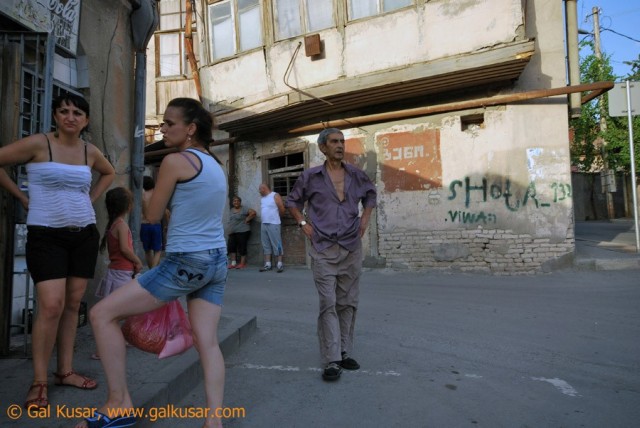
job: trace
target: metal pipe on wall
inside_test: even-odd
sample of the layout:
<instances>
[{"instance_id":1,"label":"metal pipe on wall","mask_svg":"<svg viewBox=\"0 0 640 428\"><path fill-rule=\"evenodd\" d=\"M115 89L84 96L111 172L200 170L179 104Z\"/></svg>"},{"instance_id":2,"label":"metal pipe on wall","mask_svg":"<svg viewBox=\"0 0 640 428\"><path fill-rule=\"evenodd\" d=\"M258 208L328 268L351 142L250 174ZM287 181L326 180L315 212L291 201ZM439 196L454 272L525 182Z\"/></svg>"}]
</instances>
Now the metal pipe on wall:
<instances>
[{"instance_id":1,"label":"metal pipe on wall","mask_svg":"<svg viewBox=\"0 0 640 428\"><path fill-rule=\"evenodd\" d=\"M318 130L330 127L352 127L365 124L441 113L519 102L534 99L567 94L593 91L593 93L585 95L582 102L587 98L591 99L609 90L614 87L614 83L605 81L581 85L563 87L530 91L458 102L435 105L383 113L326 121L293 129L288 133L297 133Z\"/></svg>"},{"instance_id":2,"label":"metal pipe on wall","mask_svg":"<svg viewBox=\"0 0 640 428\"><path fill-rule=\"evenodd\" d=\"M133 207L130 217L129 224L132 234L135 252L142 257L143 253L140 237L140 229L142 213L142 186L144 167L145 110L146 98L146 47L158 24L157 6L155 0L137 0L132 2L134 10L131 15L132 35L134 47L136 51L135 70L134 131L130 170L131 178L131 190L133 194Z\"/></svg>"},{"instance_id":3,"label":"metal pipe on wall","mask_svg":"<svg viewBox=\"0 0 640 428\"><path fill-rule=\"evenodd\" d=\"M578 34L577 0L565 0L566 38L568 77L568 85L576 85L580 84L580 70L579 57ZM571 118L576 118L581 116L581 100L580 93L571 93L569 96L569 113Z\"/></svg>"},{"instance_id":4,"label":"metal pipe on wall","mask_svg":"<svg viewBox=\"0 0 640 428\"><path fill-rule=\"evenodd\" d=\"M199 71L193 45L192 17L194 8L193 0L185 0L185 30L184 34L185 40L185 48L189 64L191 68L193 81L194 81L196 92L200 101L202 101L202 92Z\"/></svg>"}]
</instances>

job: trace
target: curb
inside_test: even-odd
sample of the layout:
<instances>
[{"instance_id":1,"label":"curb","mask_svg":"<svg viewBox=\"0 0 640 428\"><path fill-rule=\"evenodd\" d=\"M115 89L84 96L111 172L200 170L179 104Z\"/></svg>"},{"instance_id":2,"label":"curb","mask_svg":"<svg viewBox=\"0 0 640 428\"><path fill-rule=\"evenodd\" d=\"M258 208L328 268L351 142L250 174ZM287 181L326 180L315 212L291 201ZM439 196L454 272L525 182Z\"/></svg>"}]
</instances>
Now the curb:
<instances>
[{"instance_id":1,"label":"curb","mask_svg":"<svg viewBox=\"0 0 640 428\"><path fill-rule=\"evenodd\" d=\"M606 271L619 270L629 270L640 269L640 258L610 259L582 258L584 259L577 259L575 263L576 268L586 270Z\"/></svg>"},{"instance_id":2,"label":"curb","mask_svg":"<svg viewBox=\"0 0 640 428\"><path fill-rule=\"evenodd\" d=\"M147 383L135 392L135 401L141 403L141 407L146 409L165 406L169 403L176 403L182 400L202 379L203 375L197 351L193 348L177 358L155 374L153 382ZM234 352L254 334L257 329L257 317L250 318L244 317L234 321L220 330L219 335L220 348L225 358ZM154 424L146 419L139 419L136 427L150 427Z\"/></svg>"}]
</instances>

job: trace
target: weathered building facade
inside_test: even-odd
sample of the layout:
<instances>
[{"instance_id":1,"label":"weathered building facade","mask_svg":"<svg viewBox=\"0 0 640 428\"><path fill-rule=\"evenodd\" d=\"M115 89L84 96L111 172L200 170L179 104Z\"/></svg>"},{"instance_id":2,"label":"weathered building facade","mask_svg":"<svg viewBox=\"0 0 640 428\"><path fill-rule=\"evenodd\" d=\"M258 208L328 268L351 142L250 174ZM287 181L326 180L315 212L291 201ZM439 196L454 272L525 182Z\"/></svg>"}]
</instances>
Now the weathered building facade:
<instances>
[{"instance_id":1,"label":"weathered building facade","mask_svg":"<svg viewBox=\"0 0 640 428\"><path fill-rule=\"evenodd\" d=\"M133 79L134 61L130 16L134 7L129 0L121 0L106 2L99 0L3 0L0 4L0 127L0 145L6 145L26 135L52 130L51 100L60 93L69 92L83 95L90 103L90 129L83 137L101 150L115 167L117 174L115 185L129 187L131 164L131 145L133 130L134 83ZM0 193L0 258L3 262L0 268L0 304L3 314L0 333L1 353L6 352L9 336L27 330L21 310L33 308L33 283L27 290L29 280L24 259L24 246L26 234L25 216L6 191ZM95 205L100 229L106 224L106 212L102 198ZM23 167L8 170L25 190L27 177ZM95 275L98 280L104 272L108 259L100 257ZM94 297L91 285L86 295L90 301Z\"/></svg>"},{"instance_id":2,"label":"weathered building facade","mask_svg":"<svg viewBox=\"0 0 640 428\"><path fill-rule=\"evenodd\" d=\"M217 133L229 147L222 156L227 163L232 192L241 195L244 205L259 209L258 185L265 181L285 197L301 171L324 161L315 141L320 128L334 125L345 131L348 160L364 169L377 186L380 200L365 240L367 265L413 270L426 269L485 271L499 274L534 273L571 261L574 249L572 195L569 159L567 95L545 96L543 91L566 86L563 2L548 0L409 0L387 1L347 0L269 0L263 1L211 0L197 2L192 29L196 32L196 85L183 42L173 50L168 46L171 27L157 34L153 81L147 119L156 122L170 97L196 94L216 116ZM306 263L305 241L291 219L285 219L283 229L286 263ZM185 16L187 2L161 0L160 13ZM260 261L259 233L252 234L251 262ZM185 40L177 22L178 40Z\"/></svg>"}]
</instances>

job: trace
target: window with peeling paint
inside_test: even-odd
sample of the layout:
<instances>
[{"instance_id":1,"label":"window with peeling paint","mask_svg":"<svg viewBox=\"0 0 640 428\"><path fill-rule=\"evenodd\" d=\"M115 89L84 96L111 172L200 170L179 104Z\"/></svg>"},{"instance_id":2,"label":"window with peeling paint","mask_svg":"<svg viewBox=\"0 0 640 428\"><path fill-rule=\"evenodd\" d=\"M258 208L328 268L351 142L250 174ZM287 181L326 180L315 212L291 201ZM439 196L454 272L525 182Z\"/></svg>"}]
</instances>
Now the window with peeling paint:
<instances>
[{"instance_id":1,"label":"window with peeling paint","mask_svg":"<svg viewBox=\"0 0 640 428\"><path fill-rule=\"evenodd\" d=\"M259 0L224 0L209 5L209 21L211 38L210 42L212 59L216 60L234 55L241 52L262 46L262 31L261 10Z\"/></svg>"},{"instance_id":2,"label":"window with peeling paint","mask_svg":"<svg viewBox=\"0 0 640 428\"><path fill-rule=\"evenodd\" d=\"M276 40L281 40L325 29L334 26L333 9L333 0L274 0Z\"/></svg>"},{"instance_id":3,"label":"window with peeling paint","mask_svg":"<svg viewBox=\"0 0 640 428\"><path fill-rule=\"evenodd\" d=\"M284 198L289 194L298 178L304 170L304 152L298 152L284 155L277 155L265 159L263 168L267 173L267 180L272 190L278 193Z\"/></svg>"},{"instance_id":4,"label":"window with peeling paint","mask_svg":"<svg viewBox=\"0 0 640 428\"><path fill-rule=\"evenodd\" d=\"M349 0L349 19L353 20L392 11L412 4L414 0Z\"/></svg>"}]
</instances>

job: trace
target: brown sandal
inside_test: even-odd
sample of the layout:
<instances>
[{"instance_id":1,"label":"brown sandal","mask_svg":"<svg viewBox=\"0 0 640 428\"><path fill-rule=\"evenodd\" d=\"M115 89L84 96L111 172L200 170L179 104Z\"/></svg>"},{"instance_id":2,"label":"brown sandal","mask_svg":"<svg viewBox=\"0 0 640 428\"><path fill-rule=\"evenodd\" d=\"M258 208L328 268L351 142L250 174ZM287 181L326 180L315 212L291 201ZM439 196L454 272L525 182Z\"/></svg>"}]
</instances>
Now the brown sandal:
<instances>
[{"instance_id":1,"label":"brown sandal","mask_svg":"<svg viewBox=\"0 0 640 428\"><path fill-rule=\"evenodd\" d=\"M65 374L52 373L56 377L55 385L60 386L68 386L75 387L80 389L91 390L96 389L98 385L96 381L94 380L79 374L72 370ZM63 380L73 375L77 375L83 379L83 383L79 386L69 383L64 383ZM90 385L93 383L91 387Z\"/></svg>"},{"instance_id":2,"label":"brown sandal","mask_svg":"<svg viewBox=\"0 0 640 428\"><path fill-rule=\"evenodd\" d=\"M35 388L39 388L36 398L30 399L25 401L24 405L25 409L36 408L36 409L45 408L49 405L48 399L45 395L45 391L47 391L47 382L46 381L42 382L34 382L29 389L27 395Z\"/></svg>"}]
</instances>

